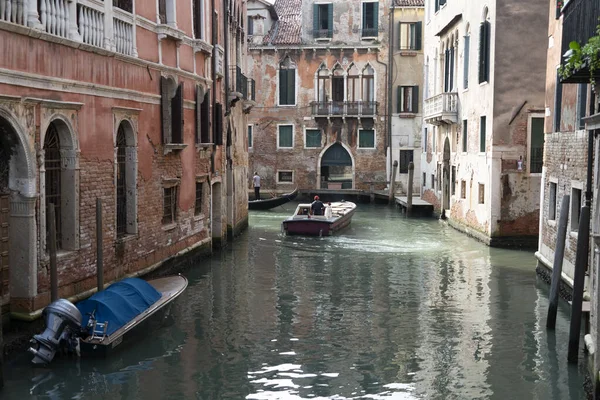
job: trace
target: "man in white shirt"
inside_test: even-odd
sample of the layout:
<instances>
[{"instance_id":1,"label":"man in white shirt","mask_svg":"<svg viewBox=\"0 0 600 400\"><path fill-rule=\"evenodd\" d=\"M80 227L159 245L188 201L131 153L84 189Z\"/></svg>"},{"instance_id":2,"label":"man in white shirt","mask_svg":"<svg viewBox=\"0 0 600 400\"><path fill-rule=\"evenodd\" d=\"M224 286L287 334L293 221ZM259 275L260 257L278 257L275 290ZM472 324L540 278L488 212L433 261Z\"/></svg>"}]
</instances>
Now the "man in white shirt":
<instances>
[{"instance_id":1,"label":"man in white shirt","mask_svg":"<svg viewBox=\"0 0 600 400\"><path fill-rule=\"evenodd\" d=\"M260 181L261 179L257 172L254 172L253 180L253 184L255 193L255 200L259 200L260 198Z\"/></svg>"}]
</instances>

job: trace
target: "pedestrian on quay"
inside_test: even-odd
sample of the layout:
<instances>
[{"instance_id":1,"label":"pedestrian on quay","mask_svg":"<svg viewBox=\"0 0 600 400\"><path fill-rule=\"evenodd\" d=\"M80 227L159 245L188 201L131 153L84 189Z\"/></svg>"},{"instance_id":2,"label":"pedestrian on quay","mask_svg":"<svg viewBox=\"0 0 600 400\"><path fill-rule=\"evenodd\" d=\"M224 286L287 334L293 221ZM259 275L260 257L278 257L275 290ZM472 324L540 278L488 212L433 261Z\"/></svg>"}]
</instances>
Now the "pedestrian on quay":
<instances>
[{"instance_id":1,"label":"pedestrian on quay","mask_svg":"<svg viewBox=\"0 0 600 400\"><path fill-rule=\"evenodd\" d=\"M254 172L253 181L254 190L255 194L255 200L260 200L260 191L261 179L257 172Z\"/></svg>"}]
</instances>

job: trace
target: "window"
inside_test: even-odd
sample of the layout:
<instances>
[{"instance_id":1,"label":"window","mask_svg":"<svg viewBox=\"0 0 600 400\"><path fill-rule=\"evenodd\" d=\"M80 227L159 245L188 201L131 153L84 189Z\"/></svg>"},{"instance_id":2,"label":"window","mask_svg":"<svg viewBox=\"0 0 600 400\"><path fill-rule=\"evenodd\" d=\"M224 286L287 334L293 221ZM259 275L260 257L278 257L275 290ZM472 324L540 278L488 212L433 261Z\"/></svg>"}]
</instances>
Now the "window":
<instances>
[{"instance_id":1,"label":"window","mask_svg":"<svg viewBox=\"0 0 600 400\"><path fill-rule=\"evenodd\" d=\"M48 210L50 204L54 204L55 214L56 247L57 251L63 248L62 243L62 220L61 216L62 206L61 208L62 201L61 197L62 189L61 185L62 181L61 166L61 152L60 139L57 127L55 123L51 123L46 133L44 141L44 156L45 178L45 202ZM47 221L46 226L47 232L46 232L48 239L50 234L50 213L47 211L46 215Z\"/></svg>"},{"instance_id":2,"label":"window","mask_svg":"<svg viewBox=\"0 0 600 400\"><path fill-rule=\"evenodd\" d=\"M215 123L213 124L214 134L213 133L214 140L214 144L219 145L223 145L223 112L221 103L215 103L214 115L214 119Z\"/></svg>"},{"instance_id":3,"label":"window","mask_svg":"<svg viewBox=\"0 0 600 400\"><path fill-rule=\"evenodd\" d=\"M423 139L423 146L422 144L423 152L426 153L427 151L428 133L428 129L426 128L424 128Z\"/></svg>"},{"instance_id":4,"label":"window","mask_svg":"<svg viewBox=\"0 0 600 400\"><path fill-rule=\"evenodd\" d=\"M454 77L455 57L455 48L451 47L445 51L444 60L444 92L450 92L454 90L455 81Z\"/></svg>"},{"instance_id":5,"label":"window","mask_svg":"<svg viewBox=\"0 0 600 400\"><path fill-rule=\"evenodd\" d=\"M321 137L322 135L321 130L317 129L307 129L305 132L305 146L308 148L320 148L321 146Z\"/></svg>"},{"instance_id":6,"label":"window","mask_svg":"<svg viewBox=\"0 0 600 400\"><path fill-rule=\"evenodd\" d=\"M550 182L549 194L548 215L548 220L556 220L557 198L557 183L553 182Z\"/></svg>"},{"instance_id":7,"label":"window","mask_svg":"<svg viewBox=\"0 0 600 400\"><path fill-rule=\"evenodd\" d=\"M534 117L530 119L530 152L529 169L530 173L541 173L543 165L544 136L544 117Z\"/></svg>"},{"instance_id":8,"label":"window","mask_svg":"<svg viewBox=\"0 0 600 400\"><path fill-rule=\"evenodd\" d=\"M161 100L162 122L163 144L183 144L183 95L184 89L183 82L177 85L173 78L161 77Z\"/></svg>"},{"instance_id":9,"label":"window","mask_svg":"<svg viewBox=\"0 0 600 400\"><path fill-rule=\"evenodd\" d=\"M480 152L485 152L486 150L486 116L481 116L480 119Z\"/></svg>"},{"instance_id":10,"label":"window","mask_svg":"<svg viewBox=\"0 0 600 400\"><path fill-rule=\"evenodd\" d=\"M374 69L368 64L363 70L363 78L362 99L363 101L372 102L375 100L375 96L374 92L375 88L374 83Z\"/></svg>"},{"instance_id":11,"label":"window","mask_svg":"<svg viewBox=\"0 0 600 400\"><path fill-rule=\"evenodd\" d=\"M375 148L375 131L372 129L360 129L359 132L359 139L358 148Z\"/></svg>"},{"instance_id":12,"label":"window","mask_svg":"<svg viewBox=\"0 0 600 400\"><path fill-rule=\"evenodd\" d=\"M347 82L347 90L346 94L348 102L356 102L360 100L360 96L359 70L353 63L352 66L348 69L346 78Z\"/></svg>"},{"instance_id":13,"label":"window","mask_svg":"<svg viewBox=\"0 0 600 400\"><path fill-rule=\"evenodd\" d=\"M485 188L484 184L479 183L481 184L477 185L479 186L479 192L478 190L479 198L478 203L480 204L484 204L485 202Z\"/></svg>"},{"instance_id":14,"label":"window","mask_svg":"<svg viewBox=\"0 0 600 400\"><path fill-rule=\"evenodd\" d=\"M175 7L176 0L158 0L158 8L159 24L167 24L172 26L176 26L176 18L175 14L176 10ZM120 1L132 3L134 2L131 0L116 0ZM132 7L126 11L132 12Z\"/></svg>"},{"instance_id":15,"label":"window","mask_svg":"<svg viewBox=\"0 0 600 400\"><path fill-rule=\"evenodd\" d=\"M577 118L576 129L585 129L585 123L582 119L586 116L587 94L588 88L587 84L579 84L577 94Z\"/></svg>"},{"instance_id":16,"label":"window","mask_svg":"<svg viewBox=\"0 0 600 400\"><path fill-rule=\"evenodd\" d=\"M296 64L287 56L280 65L279 74L279 105L295 105L296 101L295 89L296 87Z\"/></svg>"},{"instance_id":17,"label":"window","mask_svg":"<svg viewBox=\"0 0 600 400\"><path fill-rule=\"evenodd\" d=\"M468 120L463 120L462 139L462 150L463 152L467 152L467 147L468 141L467 143L468 135Z\"/></svg>"},{"instance_id":18,"label":"window","mask_svg":"<svg viewBox=\"0 0 600 400\"><path fill-rule=\"evenodd\" d=\"M418 113L419 95L419 90L418 86L397 86L397 113Z\"/></svg>"},{"instance_id":19,"label":"window","mask_svg":"<svg viewBox=\"0 0 600 400\"><path fill-rule=\"evenodd\" d=\"M166 225L175 223L177 219L177 186L170 186L172 187L163 188L163 211L162 224Z\"/></svg>"},{"instance_id":20,"label":"window","mask_svg":"<svg viewBox=\"0 0 600 400\"><path fill-rule=\"evenodd\" d=\"M196 91L196 143L211 143L210 126L210 90L204 92L203 86L197 86Z\"/></svg>"},{"instance_id":21,"label":"window","mask_svg":"<svg viewBox=\"0 0 600 400\"><path fill-rule=\"evenodd\" d=\"M479 83L488 82L489 80L490 47L491 25L489 21L485 21L480 24L479 47Z\"/></svg>"},{"instance_id":22,"label":"window","mask_svg":"<svg viewBox=\"0 0 600 400\"><path fill-rule=\"evenodd\" d=\"M196 182L195 199L194 215L200 215L203 211L203 199L204 201L203 193L203 189L204 183L202 182Z\"/></svg>"},{"instance_id":23,"label":"window","mask_svg":"<svg viewBox=\"0 0 600 400\"><path fill-rule=\"evenodd\" d=\"M423 175L422 180L422 186L425 187L426 187L426 173L421 174Z\"/></svg>"},{"instance_id":24,"label":"window","mask_svg":"<svg viewBox=\"0 0 600 400\"><path fill-rule=\"evenodd\" d=\"M434 131L432 133L432 153L435 153L436 151L436 141L437 131L435 127L434 126Z\"/></svg>"},{"instance_id":25,"label":"window","mask_svg":"<svg viewBox=\"0 0 600 400\"><path fill-rule=\"evenodd\" d=\"M293 148L293 125L279 125L278 128L279 132L278 133L278 139L277 148Z\"/></svg>"},{"instance_id":26,"label":"window","mask_svg":"<svg viewBox=\"0 0 600 400\"><path fill-rule=\"evenodd\" d=\"M409 169L409 163L414 161L413 160L413 150L400 150L399 159L399 173L408 173Z\"/></svg>"},{"instance_id":27,"label":"window","mask_svg":"<svg viewBox=\"0 0 600 400\"><path fill-rule=\"evenodd\" d=\"M422 22L419 22L413 23L408 23L400 22L398 26L398 50L421 50L422 44Z\"/></svg>"},{"instance_id":28,"label":"window","mask_svg":"<svg viewBox=\"0 0 600 400\"><path fill-rule=\"evenodd\" d=\"M576 188L572 188L571 201L571 231L577 232L579 228L579 224L580 214L582 204L581 189Z\"/></svg>"},{"instance_id":29,"label":"window","mask_svg":"<svg viewBox=\"0 0 600 400\"><path fill-rule=\"evenodd\" d=\"M378 2L362 2L362 37L378 37Z\"/></svg>"},{"instance_id":30,"label":"window","mask_svg":"<svg viewBox=\"0 0 600 400\"><path fill-rule=\"evenodd\" d=\"M464 38L464 60L463 81L463 85L464 89L467 89L469 85L469 64L470 42L470 36L467 32L467 34Z\"/></svg>"},{"instance_id":31,"label":"window","mask_svg":"<svg viewBox=\"0 0 600 400\"><path fill-rule=\"evenodd\" d=\"M248 148L252 148L253 146L253 125L249 125L247 126L248 144Z\"/></svg>"},{"instance_id":32,"label":"window","mask_svg":"<svg viewBox=\"0 0 600 400\"><path fill-rule=\"evenodd\" d=\"M313 34L314 38L332 38L333 30L333 6L330 2L329 4L313 4Z\"/></svg>"},{"instance_id":33,"label":"window","mask_svg":"<svg viewBox=\"0 0 600 400\"><path fill-rule=\"evenodd\" d=\"M116 209L117 219L116 225L117 231L117 238L124 236L127 232L127 192L126 159L126 141L124 125L122 122L118 129L116 141L117 149L117 166L116 189L117 211Z\"/></svg>"},{"instance_id":34,"label":"window","mask_svg":"<svg viewBox=\"0 0 600 400\"><path fill-rule=\"evenodd\" d=\"M248 25L247 34L250 36L254 35L254 19L252 16L248 16L247 19L247 27Z\"/></svg>"},{"instance_id":35,"label":"window","mask_svg":"<svg viewBox=\"0 0 600 400\"><path fill-rule=\"evenodd\" d=\"M451 169L451 195L455 195L456 193L456 166L452 166Z\"/></svg>"},{"instance_id":36,"label":"window","mask_svg":"<svg viewBox=\"0 0 600 400\"><path fill-rule=\"evenodd\" d=\"M277 176L277 183L293 183L293 171L278 171Z\"/></svg>"},{"instance_id":37,"label":"window","mask_svg":"<svg viewBox=\"0 0 600 400\"><path fill-rule=\"evenodd\" d=\"M203 39L204 37L203 33L204 15L204 0L192 0L193 14L193 21L194 35L195 39ZM249 22L252 21L249 17ZM247 33L250 35L252 33Z\"/></svg>"},{"instance_id":38,"label":"window","mask_svg":"<svg viewBox=\"0 0 600 400\"><path fill-rule=\"evenodd\" d=\"M461 199L466 199L466 182L465 180L461 180Z\"/></svg>"},{"instance_id":39,"label":"window","mask_svg":"<svg viewBox=\"0 0 600 400\"><path fill-rule=\"evenodd\" d=\"M431 174L431 188L434 189L435 187L435 175L433 174Z\"/></svg>"},{"instance_id":40,"label":"window","mask_svg":"<svg viewBox=\"0 0 600 400\"><path fill-rule=\"evenodd\" d=\"M446 4L446 0L434 0L435 2L435 12L437 12L442 6Z\"/></svg>"},{"instance_id":41,"label":"window","mask_svg":"<svg viewBox=\"0 0 600 400\"><path fill-rule=\"evenodd\" d=\"M130 13L132 13L133 7L133 1L131 0L113 0L113 6L121 9Z\"/></svg>"},{"instance_id":42,"label":"window","mask_svg":"<svg viewBox=\"0 0 600 400\"><path fill-rule=\"evenodd\" d=\"M557 70L556 79L555 95L554 102L554 108L553 131L556 132L560 132L561 128L561 123L562 101L562 85L560 82L560 76Z\"/></svg>"}]
</instances>

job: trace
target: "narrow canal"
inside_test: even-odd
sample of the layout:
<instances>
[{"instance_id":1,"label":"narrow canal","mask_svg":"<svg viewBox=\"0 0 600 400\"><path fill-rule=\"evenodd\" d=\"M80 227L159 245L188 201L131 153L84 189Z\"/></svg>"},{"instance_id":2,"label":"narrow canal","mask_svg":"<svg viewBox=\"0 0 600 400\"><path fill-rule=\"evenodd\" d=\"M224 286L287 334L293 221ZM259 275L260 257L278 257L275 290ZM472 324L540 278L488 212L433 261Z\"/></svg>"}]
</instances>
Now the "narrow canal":
<instances>
[{"instance_id":1,"label":"narrow canal","mask_svg":"<svg viewBox=\"0 0 600 400\"><path fill-rule=\"evenodd\" d=\"M26 354L8 363L3 399L382 399L585 399L582 367L567 367L568 307L560 305L556 332L549 335L545 328L548 288L536 279L534 253L491 249L434 220L408 220L391 207L360 204L350 227L338 236L325 238L282 237L279 223L294 209L290 204L276 211L250 213L250 227L235 243L221 253L184 272L191 284L173 308L173 321L160 329L148 331L139 343L122 350L107 360L59 360L48 368L30 368Z\"/></svg>"}]
</instances>

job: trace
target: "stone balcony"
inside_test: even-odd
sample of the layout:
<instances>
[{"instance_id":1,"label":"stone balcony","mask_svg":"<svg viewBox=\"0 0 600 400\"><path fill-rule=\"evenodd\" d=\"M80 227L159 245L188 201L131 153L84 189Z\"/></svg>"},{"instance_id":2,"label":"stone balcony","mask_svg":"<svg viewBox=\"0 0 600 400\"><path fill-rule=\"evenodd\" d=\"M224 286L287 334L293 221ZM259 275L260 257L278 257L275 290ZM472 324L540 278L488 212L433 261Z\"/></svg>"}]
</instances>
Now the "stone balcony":
<instances>
[{"instance_id":1,"label":"stone balcony","mask_svg":"<svg viewBox=\"0 0 600 400\"><path fill-rule=\"evenodd\" d=\"M434 125L451 124L458 124L458 94L453 92L451 93L444 93L438 94L425 100L424 113L424 119L426 123Z\"/></svg>"}]
</instances>

